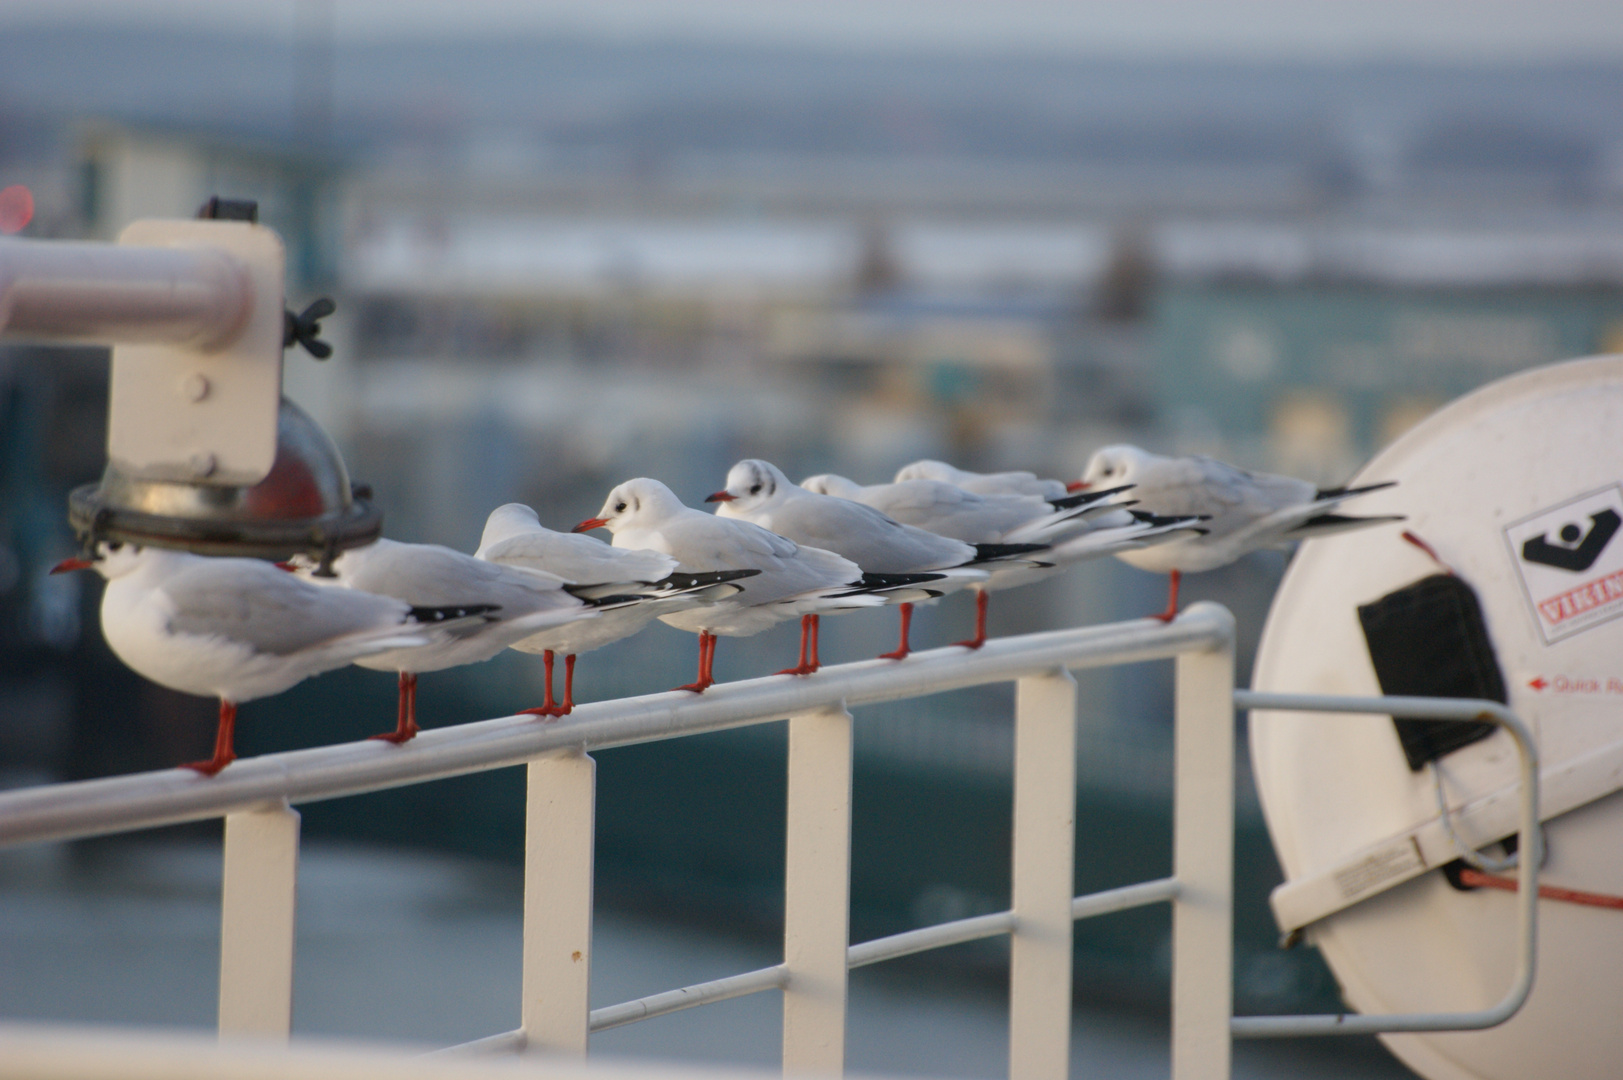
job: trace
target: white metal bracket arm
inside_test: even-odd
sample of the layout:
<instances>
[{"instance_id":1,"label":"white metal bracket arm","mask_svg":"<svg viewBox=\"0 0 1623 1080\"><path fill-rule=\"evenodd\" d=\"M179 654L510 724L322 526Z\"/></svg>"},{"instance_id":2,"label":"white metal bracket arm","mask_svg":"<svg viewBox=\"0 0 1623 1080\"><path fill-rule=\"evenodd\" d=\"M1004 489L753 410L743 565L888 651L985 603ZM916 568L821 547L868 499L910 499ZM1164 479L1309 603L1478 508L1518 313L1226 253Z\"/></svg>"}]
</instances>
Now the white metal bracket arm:
<instances>
[{"instance_id":1,"label":"white metal bracket arm","mask_svg":"<svg viewBox=\"0 0 1623 1080\"><path fill-rule=\"evenodd\" d=\"M279 237L270 229L249 222L218 220L148 220L131 223L116 244L74 241L0 240L0 336L41 341L113 345L108 456L131 478L249 486L268 474L275 458L284 324L285 253Z\"/></svg>"}]
</instances>

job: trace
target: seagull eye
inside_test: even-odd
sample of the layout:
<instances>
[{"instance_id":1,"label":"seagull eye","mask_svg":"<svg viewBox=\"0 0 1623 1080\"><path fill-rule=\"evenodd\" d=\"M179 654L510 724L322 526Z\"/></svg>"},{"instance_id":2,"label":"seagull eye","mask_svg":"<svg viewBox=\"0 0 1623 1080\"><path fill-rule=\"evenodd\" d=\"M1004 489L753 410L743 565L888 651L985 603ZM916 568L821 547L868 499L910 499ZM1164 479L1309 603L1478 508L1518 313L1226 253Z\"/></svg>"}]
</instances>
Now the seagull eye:
<instances>
[{"instance_id":1,"label":"seagull eye","mask_svg":"<svg viewBox=\"0 0 1623 1080\"><path fill-rule=\"evenodd\" d=\"M753 495L761 492L762 485L758 483L749 488L749 493Z\"/></svg>"},{"instance_id":2,"label":"seagull eye","mask_svg":"<svg viewBox=\"0 0 1623 1080\"><path fill-rule=\"evenodd\" d=\"M626 502L617 503L614 509L616 513L624 512L627 508Z\"/></svg>"},{"instance_id":3,"label":"seagull eye","mask_svg":"<svg viewBox=\"0 0 1623 1080\"><path fill-rule=\"evenodd\" d=\"M122 542L114 541L108 541L107 546L109 552L118 552L123 546Z\"/></svg>"}]
</instances>

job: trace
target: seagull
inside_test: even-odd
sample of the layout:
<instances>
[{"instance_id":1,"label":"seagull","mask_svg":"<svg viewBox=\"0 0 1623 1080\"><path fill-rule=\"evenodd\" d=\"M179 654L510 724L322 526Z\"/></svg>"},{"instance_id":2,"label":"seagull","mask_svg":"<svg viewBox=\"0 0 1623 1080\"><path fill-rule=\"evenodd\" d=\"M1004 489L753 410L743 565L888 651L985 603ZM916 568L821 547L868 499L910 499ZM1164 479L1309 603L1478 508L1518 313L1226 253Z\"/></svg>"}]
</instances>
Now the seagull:
<instances>
[{"instance_id":1,"label":"seagull","mask_svg":"<svg viewBox=\"0 0 1623 1080\"><path fill-rule=\"evenodd\" d=\"M1133 484L1133 494L1143 509L1161 515L1200 515L1204 533L1148 548L1118 553L1118 557L1137 568L1170 574L1168 609L1154 617L1168 622L1176 616L1181 574L1209 570L1232 562L1253 551L1308 538L1404 520L1402 515L1355 517L1332 512L1343 500L1392 486L1395 480L1363 486L1321 489L1307 481L1278 475L1252 473L1203 456L1165 457L1125 444L1105 447L1095 452L1074 488L1087 491L1097 485Z\"/></svg>"},{"instance_id":2,"label":"seagull","mask_svg":"<svg viewBox=\"0 0 1623 1080\"><path fill-rule=\"evenodd\" d=\"M1045 560L1035 557L1049 549L1041 543L969 543L900 523L868 505L843 498L814 493L792 483L776 466L758 459L746 459L734 465L728 474L726 487L706 498L719 504L717 516L749 521L798 542L829 549L857 563L864 571L889 574L932 572L944 575L932 588L944 593L988 580L997 565L1043 566ZM881 658L904 659L910 652L911 603L901 606L901 635L899 647ZM957 643L973 649L984 643L983 638Z\"/></svg>"},{"instance_id":3,"label":"seagull","mask_svg":"<svg viewBox=\"0 0 1623 1080\"><path fill-rule=\"evenodd\" d=\"M572 682L577 654L629 637L662 615L716 602L739 592L742 586L731 583L760 573L755 569L736 569L699 574L678 572L676 558L661 552L613 547L591 536L553 531L542 526L534 509L523 504L511 503L498 507L488 516L476 557L497 565L544 571L561 577L575 595L596 597L599 606L596 619L573 622L523 638L510 646L519 651L543 654L547 682L543 705L520 712L549 717L568 715L573 709ZM557 652L565 653L565 687L562 703L555 702L552 693L554 659Z\"/></svg>"},{"instance_id":4,"label":"seagull","mask_svg":"<svg viewBox=\"0 0 1623 1080\"><path fill-rule=\"evenodd\" d=\"M345 588L399 600L416 607L440 610L462 622L432 643L365 656L354 663L370 669L397 672L399 687L396 730L373 737L401 745L417 735L416 692L418 674L485 661L538 631L595 622L600 615L595 605L572 594L563 578L536 570L501 566L442 546L382 540L344 551L331 565L331 576L321 575L314 560L298 555L291 561L298 575L314 584Z\"/></svg>"},{"instance_id":5,"label":"seagull","mask_svg":"<svg viewBox=\"0 0 1623 1080\"><path fill-rule=\"evenodd\" d=\"M748 522L712 515L685 506L669 488L655 479L637 478L613 488L598 516L581 522L574 531L609 528L616 548L662 552L676 559L680 570L692 574L744 569L758 571L755 575L737 582L739 592L715 603L659 616L666 624L700 634L699 674L695 682L679 688L701 693L714 683L713 666L717 635L748 636L797 616L802 619L801 664L779 674L808 674L817 669L815 619L821 614L878 606L901 599L933 597L940 575L866 575L858 565L827 550L803 545Z\"/></svg>"},{"instance_id":6,"label":"seagull","mask_svg":"<svg viewBox=\"0 0 1623 1080\"><path fill-rule=\"evenodd\" d=\"M1019 565L993 569L990 580L972 586L976 593L976 631L969 647L984 644L990 592L1038 581L1080 561L1198 534L1201 528L1198 517L1163 517L1130 509L1135 501L1114 499L1130 489L1130 484L1055 497L1011 493L975 494L944 481L916 478L885 484L863 486L835 474L822 474L800 482L803 489L862 502L903 523L970 543L1038 541L1050 544L1039 565Z\"/></svg>"},{"instance_id":7,"label":"seagull","mask_svg":"<svg viewBox=\"0 0 1623 1080\"><path fill-rule=\"evenodd\" d=\"M233 761L236 705L281 692L304 679L375 654L427 645L468 622L468 616L438 608L419 608L403 601L352 590L322 588L257 559L205 557L177 551L104 541L90 558L71 558L58 563L52 573L95 568L107 581L101 605L102 632L114 653L134 671L167 688L220 699L219 717L213 758L183 766L212 777Z\"/></svg>"},{"instance_id":8,"label":"seagull","mask_svg":"<svg viewBox=\"0 0 1623 1080\"><path fill-rule=\"evenodd\" d=\"M1127 490L1126 486L1053 498L1009 493L977 494L949 482L922 478L865 486L837 474L825 473L802 480L798 486L816 494L836 497L868 505L894 520L939 535L970 543L1045 543L1088 527L1088 519L1132 504L1128 501L1112 501L1111 497Z\"/></svg>"},{"instance_id":9,"label":"seagull","mask_svg":"<svg viewBox=\"0 0 1623 1080\"><path fill-rule=\"evenodd\" d=\"M923 459L902 467L894 477L897 482L918 479L941 481L977 494L1010 494L1033 495L1052 500L1064 498L1067 493L1067 485L1061 481L1041 478L1030 472L1014 471L986 474L959 469L947 463L929 459Z\"/></svg>"}]
</instances>

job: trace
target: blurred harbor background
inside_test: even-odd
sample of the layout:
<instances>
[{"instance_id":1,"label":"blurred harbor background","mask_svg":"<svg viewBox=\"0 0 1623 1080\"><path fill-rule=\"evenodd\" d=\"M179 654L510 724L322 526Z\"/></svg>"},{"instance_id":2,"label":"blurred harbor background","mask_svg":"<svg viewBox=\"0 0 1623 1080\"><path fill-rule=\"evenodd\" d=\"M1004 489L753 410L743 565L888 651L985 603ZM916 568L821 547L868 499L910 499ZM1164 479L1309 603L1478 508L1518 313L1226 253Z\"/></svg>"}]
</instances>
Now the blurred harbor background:
<instances>
[{"instance_id":1,"label":"blurred harbor background","mask_svg":"<svg viewBox=\"0 0 1623 1080\"><path fill-rule=\"evenodd\" d=\"M1257 49L1217 6L1182 0L1129 26L1097 5L834 4L815 17L788 5L609 3L587 16L560 5L473 4L463 26L419 6L301 0L236 13L186 3L0 7L0 188L25 185L35 208L21 236L110 239L138 216L191 216L209 195L252 199L289 246L289 305L333 296L332 361L289 353L284 386L328 431L385 510L388 536L473 550L489 509L522 500L558 529L594 514L614 482L651 474L695 505L741 456L767 457L795 477L829 470L874 483L920 456L1074 478L1095 447L1122 440L1335 483L1432 409L1484 382L1535 364L1623 348L1623 41L1608 4L1324 4L1319 20L1248 1ZM104 465L105 352L0 347L0 783L20 785L162 767L207 751L213 705L146 685L108 654L96 626L97 582L43 572L71 551L64 496ZM598 898L631 938L769 952L781 904L782 732L750 730L601 755ZM1009 694L981 690L859 713L852 926L859 938L1002 907L1007 893ZM1170 668L1146 665L1082 678L1078 889L1119 885L1168 870ZM521 785L515 773L304 808L311 841L366 845L395 874L498 876L519 859ZM1264 899L1278 877L1241 755L1237 1004L1247 1012L1335 1008L1335 983L1310 950L1277 951ZM1144 911L1078 926L1078 1002L1154 1031L1165 994L1167 918ZM350 669L242 709L246 753L359 738L392 722L392 678ZM1051 588L1002 594L991 609L994 634L1131 618L1160 608L1165 582L1110 561L1079 567ZM576 689L585 701L664 689L691 676L693 637L661 627L582 659ZM423 680L422 717L433 727L539 703L539 662L517 655ZM41 879L89 892L172 866L145 844L120 863L101 847L49 855L0 881L0 909L23 911ZM1270 552L1186 582L1186 597L1220 599L1240 617L1242 682L1286 554ZM999 952L962 949L907 969L915 983L973 997L1002 977ZM723 645L720 677L756 676L788 662L791 629ZM890 647L894 622L860 615L830 624L824 658L850 660ZM966 636L970 604L957 597L920 614L915 640L933 646ZM1397 1072L1366 1044L1347 1050L1365 1077ZM0 924L0 955L20 955L27 921ZM1001 1052L960 1059L962 1075L996 1074ZM149 1019L207 1024L206 993L195 1005ZM68 994L48 1015L103 1014ZM324 1029L300 997L296 1025ZM301 972L300 995L332 996Z\"/></svg>"}]
</instances>

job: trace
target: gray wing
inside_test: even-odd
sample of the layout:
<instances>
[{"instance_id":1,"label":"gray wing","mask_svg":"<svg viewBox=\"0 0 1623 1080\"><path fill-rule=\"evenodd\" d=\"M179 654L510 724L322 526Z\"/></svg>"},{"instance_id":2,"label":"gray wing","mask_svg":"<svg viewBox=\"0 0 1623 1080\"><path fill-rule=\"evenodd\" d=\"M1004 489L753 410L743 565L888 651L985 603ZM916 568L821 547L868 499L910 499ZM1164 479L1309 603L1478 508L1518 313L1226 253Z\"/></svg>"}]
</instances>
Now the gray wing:
<instances>
[{"instance_id":1,"label":"gray wing","mask_svg":"<svg viewBox=\"0 0 1623 1080\"><path fill-rule=\"evenodd\" d=\"M975 559L975 550L964 543L900 523L868 505L828 496L806 494L773 510L763 525L800 543L832 551L858 564L865 571L881 573L902 573L961 565Z\"/></svg>"},{"instance_id":2,"label":"gray wing","mask_svg":"<svg viewBox=\"0 0 1623 1080\"><path fill-rule=\"evenodd\" d=\"M438 545L407 544L382 541L374 545L344 553L335 566L341 581L349 587L402 600L414 606L442 608L477 605L497 605L505 618L562 603L561 578L534 570L505 567Z\"/></svg>"},{"instance_id":3,"label":"gray wing","mask_svg":"<svg viewBox=\"0 0 1623 1080\"><path fill-rule=\"evenodd\" d=\"M354 590L313 585L270 564L248 559L221 558L201 561L172 576L160 589L170 605L168 628L175 633L220 637L266 654L287 655L353 634L397 630L407 623L408 605L401 601Z\"/></svg>"},{"instance_id":4,"label":"gray wing","mask_svg":"<svg viewBox=\"0 0 1623 1080\"><path fill-rule=\"evenodd\" d=\"M1312 483L1294 478L1264 473L1254 473L1204 456L1190 459L1198 466L1201 481L1208 490L1231 506L1243 507L1248 515L1259 517L1281 509L1314 501L1317 489Z\"/></svg>"},{"instance_id":5,"label":"gray wing","mask_svg":"<svg viewBox=\"0 0 1623 1080\"><path fill-rule=\"evenodd\" d=\"M676 570L677 560L663 553L642 549L615 548L587 535L561 533L545 529L510 537L483 548L480 557L492 563L523 566L552 573L573 584L594 584L610 582L651 582L661 580Z\"/></svg>"},{"instance_id":6,"label":"gray wing","mask_svg":"<svg viewBox=\"0 0 1623 1080\"><path fill-rule=\"evenodd\" d=\"M866 489L862 500L898 521L971 544L998 542L1012 529L1052 513L1050 505L1038 497L1013 495L979 495L943 482L919 479Z\"/></svg>"},{"instance_id":7,"label":"gray wing","mask_svg":"<svg viewBox=\"0 0 1623 1080\"><path fill-rule=\"evenodd\" d=\"M750 522L736 518L725 518L686 508L638 538L642 542L658 542L679 560L679 570L697 573L736 569L777 570L797 555L798 545L792 540L768 531ZM623 534L616 534L618 542Z\"/></svg>"}]
</instances>

